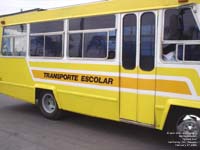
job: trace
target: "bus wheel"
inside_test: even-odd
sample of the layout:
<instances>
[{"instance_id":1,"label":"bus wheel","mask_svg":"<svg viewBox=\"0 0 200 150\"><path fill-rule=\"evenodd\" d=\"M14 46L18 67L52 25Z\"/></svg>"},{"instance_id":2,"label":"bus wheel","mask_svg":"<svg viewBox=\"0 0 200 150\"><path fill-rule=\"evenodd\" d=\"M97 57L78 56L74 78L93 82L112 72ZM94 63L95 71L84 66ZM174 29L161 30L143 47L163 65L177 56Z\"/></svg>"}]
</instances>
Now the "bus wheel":
<instances>
[{"instance_id":1,"label":"bus wheel","mask_svg":"<svg viewBox=\"0 0 200 150\"><path fill-rule=\"evenodd\" d=\"M49 118L47 119L57 120L61 118L62 114L62 110L59 109L55 98L53 94L51 93L53 92L47 91L45 92L43 92L40 97L39 104L39 106L40 110L44 117Z\"/></svg>"},{"instance_id":2,"label":"bus wheel","mask_svg":"<svg viewBox=\"0 0 200 150\"><path fill-rule=\"evenodd\" d=\"M177 122L176 126L176 130L178 134L178 137L183 141L187 142L188 139L191 140L192 138L192 141L188 141L189 142L199 142L200 138L200 118L198 116L194 115L185 115L181 117L180 118Z\"/></svg>"}]
</instances>

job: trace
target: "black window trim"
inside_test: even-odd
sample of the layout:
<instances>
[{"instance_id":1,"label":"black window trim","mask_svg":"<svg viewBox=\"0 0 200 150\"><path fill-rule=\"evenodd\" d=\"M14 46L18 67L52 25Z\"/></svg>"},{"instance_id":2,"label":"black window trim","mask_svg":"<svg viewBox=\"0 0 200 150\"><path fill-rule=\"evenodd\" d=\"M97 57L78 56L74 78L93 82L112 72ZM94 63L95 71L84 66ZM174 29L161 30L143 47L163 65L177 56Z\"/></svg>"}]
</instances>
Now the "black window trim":
<instances>
[{"instance_id":1,"label":"black window trim","mask_svg":"<svg viewBox=\"0 0 200 150\"><path fill-rule=\"evenodd\" d=\"M156 13L154 12L156 11L146 11L141 13L139 19L140 17L139 21L139 25L140 23L139 32L140 32L139 35L139 40L140 38L139 43L140 41L139 48L139 64L138 64L140 69L143 71L150 72L154 70L156 66L156 62L157 58L156 59L157 51L157 41L156 43L157 37L157 31L158 33L157 29L158 31L157 22L158 22L157 19L158 14ZM142 22L141 19L144 14L145 14L147 13L151 13L153 14L155 19L155 23L154 26L155 24L154 39L154 62L153 66L154 65L152 69L150 70L146 70L142 69L140 65L141 57L141 26Z\"/></svg>"},{"instance_id":2,"label":"black window trim","mask_svg":"<svg viewBox=\"0 0 200 150\"><path fill-rule=\"evenodd\" d=\"M139 22L138 19L138 15L137 14L138 12L135 13L133 12L129 13L127 13L123 14L122 19L122 26L121 31L122 29L121 34L122 32L121 36L121 40L122 38L121 43L122 43L121 46L121 52L122 56L121 54L122 67L126 70L134 70L137 66L137 61L138 49L138 45L137 47L138 43L138 29L139 31L138 22ZM134 67L130 69L125 68L123 65L123 33L124 21L124 17L128 15L135 15L136 19L136 50L135 63Z\"/></svg>"}]
</instances>

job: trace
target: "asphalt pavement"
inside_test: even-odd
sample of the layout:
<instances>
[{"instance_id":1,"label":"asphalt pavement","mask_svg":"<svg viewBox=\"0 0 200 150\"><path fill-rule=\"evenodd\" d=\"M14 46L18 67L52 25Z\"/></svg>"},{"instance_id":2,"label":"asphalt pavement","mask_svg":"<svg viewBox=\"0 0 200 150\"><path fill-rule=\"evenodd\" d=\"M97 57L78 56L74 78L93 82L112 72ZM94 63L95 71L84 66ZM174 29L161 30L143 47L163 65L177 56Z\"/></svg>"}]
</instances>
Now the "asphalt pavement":
<instances>
[{"instance_id":1,"label":"asphalt pavement","mask_svg":"<svg viewBox=\"0 0 200 150\"><path fill-rule=\"evenodd\" d=\"M71 113L66 112L62 120L56 121L49 120L43 117L36 106L2 95L0 95L0 150L171 150L172 148L168 143L167 139L162 132L156 130L129 124L116 122L102 119L94 118L82 115Z\"/></svg>"}]
</instances>

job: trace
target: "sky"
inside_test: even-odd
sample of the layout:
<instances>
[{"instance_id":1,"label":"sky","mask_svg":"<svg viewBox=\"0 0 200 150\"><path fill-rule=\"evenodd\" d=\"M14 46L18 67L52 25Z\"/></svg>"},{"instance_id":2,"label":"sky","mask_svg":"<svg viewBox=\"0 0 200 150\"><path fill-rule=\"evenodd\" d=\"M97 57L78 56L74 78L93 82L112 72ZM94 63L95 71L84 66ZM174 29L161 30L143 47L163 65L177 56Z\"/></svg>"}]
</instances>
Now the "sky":
<instances>
[{"instance_id":1,"label":"sky","mask_svg":"<svg viewBox=\"0 0 200 150\"><path fill-rule=\"evenodd\" d=\"M0 13L0 15L8 14L12 13L19 12L21 9L25 11L26 10L37 8L50 9L54 8L67 6L72 5L80 4L83 3L87 3L92 2L99 1L101 0L3 0L3 2L1 2Z\"/></svg>"}]
</instances>

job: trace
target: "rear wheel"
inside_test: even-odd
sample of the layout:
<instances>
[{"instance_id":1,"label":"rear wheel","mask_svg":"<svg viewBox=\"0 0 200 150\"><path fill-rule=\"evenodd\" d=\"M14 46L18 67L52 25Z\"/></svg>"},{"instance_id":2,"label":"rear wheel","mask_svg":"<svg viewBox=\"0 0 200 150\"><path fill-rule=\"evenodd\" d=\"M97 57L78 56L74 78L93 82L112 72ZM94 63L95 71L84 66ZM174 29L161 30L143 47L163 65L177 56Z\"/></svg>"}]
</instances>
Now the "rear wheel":
<instances>
[{"instance_id":1,"label":"rear wheel","mask_svg":"<svg viewBox=\"0 0 200 150\"><path fill-rule=\"evenodd\" d=\"M49 119L51 119L56 120L61 118L62 114L62 109L61 111L58 107L58 105L54 96L52 93L53 92L47 91L45 91L41 93L39 100L39 107L41 112L43 116Z\"/></svg>"}]
</instances>

